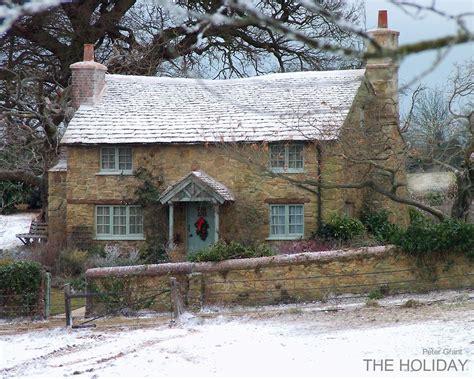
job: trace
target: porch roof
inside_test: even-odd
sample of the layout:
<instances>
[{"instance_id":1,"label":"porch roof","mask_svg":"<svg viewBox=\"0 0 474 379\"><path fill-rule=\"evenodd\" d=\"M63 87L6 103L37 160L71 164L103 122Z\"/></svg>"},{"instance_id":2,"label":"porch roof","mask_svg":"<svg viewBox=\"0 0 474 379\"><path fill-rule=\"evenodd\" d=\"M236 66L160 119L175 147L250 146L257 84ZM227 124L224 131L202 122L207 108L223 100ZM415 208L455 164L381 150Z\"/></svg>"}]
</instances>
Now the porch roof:
<instances>
[{"instance_id":1,"label":"porch roof","mask_svg":"<svg viewBox=\"0 0 474 379\"><path fill-rule=\"evenodd\" d=\"M234 197L227 187L204 172L202 171L193 171L167 188L162 194L159 199L162 204L176 202L206 201L217 202L221 204L227 201L234 201Z\"/></svg>"}]
</instances>

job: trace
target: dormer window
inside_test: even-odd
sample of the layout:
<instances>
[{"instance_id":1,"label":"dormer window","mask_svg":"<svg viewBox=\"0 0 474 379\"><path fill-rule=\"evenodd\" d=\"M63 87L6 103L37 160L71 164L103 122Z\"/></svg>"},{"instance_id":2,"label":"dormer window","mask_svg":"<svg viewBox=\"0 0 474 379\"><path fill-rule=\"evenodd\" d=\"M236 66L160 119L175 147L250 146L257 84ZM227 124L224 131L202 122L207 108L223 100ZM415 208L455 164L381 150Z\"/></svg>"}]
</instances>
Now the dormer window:
<instances>
[{"instance_id":1,"label":"dormer window","mask_svg":"<svg viewBox=\"0 0 474 379\"><path fill-rule=\"evenodd\" d=\"M304 160L303 156L304 148L303 144L291 143L286 144L275 144L270 146L270 167L273 172L290 173L300 173L304 172Z\"/></svg>"},{"instance_id":2,"label":"dormer window","mask_svg":"<svg viewBox=\"0 0 474 379\"><path fill-rule=\"evenodd\" d=\"M102 147L100 150L100 163L101 173L131 174L133 169L132 160L132 147Z\"/></svg>"}]
</instances>

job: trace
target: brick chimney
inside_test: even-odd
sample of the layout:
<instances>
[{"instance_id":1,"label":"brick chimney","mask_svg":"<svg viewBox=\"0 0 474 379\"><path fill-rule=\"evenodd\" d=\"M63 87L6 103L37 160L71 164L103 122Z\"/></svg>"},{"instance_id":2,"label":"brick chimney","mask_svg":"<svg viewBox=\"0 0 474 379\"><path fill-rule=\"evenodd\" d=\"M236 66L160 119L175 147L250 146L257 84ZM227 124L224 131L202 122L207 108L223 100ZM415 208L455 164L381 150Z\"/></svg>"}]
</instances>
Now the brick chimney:
<instances>
[{"instance_id":1,"label":"brick chimney","mask_svg":"<svg viewBox=\"0 0 474 379\"><path fill-rule=\"evenodd\" d=\"M105 84L105 74L107 70L107 67L99 63L94 61L94 44L84 44L84 56L83 61L72 64L70 67L72 74L72 106L77 109L82 105L93 106L99 100Z\"/></svg>"}]
</instances>

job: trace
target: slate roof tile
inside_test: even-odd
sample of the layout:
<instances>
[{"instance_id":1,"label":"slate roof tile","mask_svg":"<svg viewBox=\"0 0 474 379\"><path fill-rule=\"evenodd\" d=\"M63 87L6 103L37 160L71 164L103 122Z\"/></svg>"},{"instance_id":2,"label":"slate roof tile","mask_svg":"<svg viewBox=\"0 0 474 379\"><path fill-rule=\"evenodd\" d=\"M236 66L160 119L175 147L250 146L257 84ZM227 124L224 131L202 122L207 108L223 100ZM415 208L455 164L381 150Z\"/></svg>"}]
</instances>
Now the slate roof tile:
<instances>
[{"instance_id":1,"label":"slate roof tile","mask_svg":"<svg viewBox=\"0 0 474 379\"><path fill-rule=\"evenodd\" d=\"M323 140L336 139L363 79L365 70L329 71L273 74L251 78L224 80L210 80L114 75L106 75L106 86L102 99L93 107L81 106L72 119L62 139L62 144L168 143L247 142L318 139Z\"/></svg>"}]
</instances>

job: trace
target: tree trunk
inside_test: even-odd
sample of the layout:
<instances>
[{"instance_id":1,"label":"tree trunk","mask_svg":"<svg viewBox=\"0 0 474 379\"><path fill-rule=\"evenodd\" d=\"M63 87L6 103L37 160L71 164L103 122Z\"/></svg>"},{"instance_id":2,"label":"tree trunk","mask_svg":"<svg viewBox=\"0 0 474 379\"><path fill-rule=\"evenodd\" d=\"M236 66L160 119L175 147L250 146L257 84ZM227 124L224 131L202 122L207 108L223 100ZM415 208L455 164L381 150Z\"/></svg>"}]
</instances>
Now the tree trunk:
<instances>
[{"instance_id":1,"label":"tree trunk","mask_svg":"<svg viewBox=\"0 0 474 379\"><path fill-rule=\"evenodd\" d=\"M456 185L457 185L455 201L452 208L451 213L452 218L461 220L468 221L469 213L472 201L472 185L470 176L472 175L473 170L467 169L456 173Z\"/></svg>"}]
</instances>

